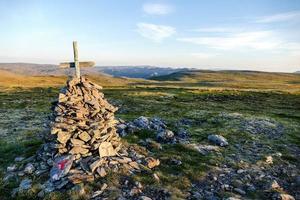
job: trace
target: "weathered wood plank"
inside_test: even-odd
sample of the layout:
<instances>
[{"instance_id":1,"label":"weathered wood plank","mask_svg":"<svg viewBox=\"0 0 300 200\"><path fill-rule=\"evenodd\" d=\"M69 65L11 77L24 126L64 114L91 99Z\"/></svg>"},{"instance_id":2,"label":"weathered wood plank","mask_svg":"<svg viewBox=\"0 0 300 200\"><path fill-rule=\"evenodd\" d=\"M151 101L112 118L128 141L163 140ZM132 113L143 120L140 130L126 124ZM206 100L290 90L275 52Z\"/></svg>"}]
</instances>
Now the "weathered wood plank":
<instances>
[{"instance_id":1,"label":"weathered wood plank","mask_svg":"<svg viewBox=\"0 0 300 200\"><path fill-rule=\"evenodd\" d=\"M62 68L75 68L75 63L73 62L62 62L64 63L60 63L59 67ZM79 66L82 67L91 67L95 66L95 62L91 61L86 61L88 62L79 62Z\"/></svg>"}]
</instances>

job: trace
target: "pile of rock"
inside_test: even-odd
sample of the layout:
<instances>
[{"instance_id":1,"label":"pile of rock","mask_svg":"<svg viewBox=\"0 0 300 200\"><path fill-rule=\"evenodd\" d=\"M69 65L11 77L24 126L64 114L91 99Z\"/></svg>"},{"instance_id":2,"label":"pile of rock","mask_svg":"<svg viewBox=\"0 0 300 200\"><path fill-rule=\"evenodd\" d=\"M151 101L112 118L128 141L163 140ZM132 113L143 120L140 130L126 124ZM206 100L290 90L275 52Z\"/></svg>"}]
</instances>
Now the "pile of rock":
<instances>
[{"instance_id":1,"label":"pile of rock","mask_svg":"<svg viewBox=\"0 0 300 200\"><path fill-rule=\"evenodd\" d=\"M108 172L116 172L121 171L130 174L136 171L140 171L144 169L148 170L159 165L159 160L136 152L134 148L123 146L115 127L117 122L114 118L114 113L117 109L106 101L103 94L100 91L101 87L82 77L79 79L75 78L68 81L67 86L60 92L58 100L54 108L54 115L51 127L50 142L43 144L42 148L30 160L22 162L28 163L23 166L21 170L12 170L25 178L20 187L26 184L26 190L31 183L27 176L37 176L44 175L50 172L50 179L42 185L42 192L46 193L68 187L74 184L93 181L97 178L106 176Z\"/></svg>"},{"instance_id":2,"label":"pile of rock","mask_svg":"<svg viewBox=\"0 0 300 200\"><path fill-rule=\"evenodd\" d=\"M56 117L52 127L51 134L57 135L57 143L58 153L65 156L57 157L54 161L54 165L51 171L51 176L52 180L58 180L67 173L69 174L68 179L74 183L80 183L78 182L93 180L94 175L103 177L107 174L107 170L113 169L115 171L122 169L132 172L136 170L140 170L140 165L143 164L151 168L155 167L152 162L147 162L153 158L144 158L146 159L137 158L132 152L128 152L126 148L122 148L122 144L119 136L115 129L116 121L114 118L114 113L117 109L106 101L103 94L99 91L101 87L81 77L80 79L73 79L68 82L67 87L59 95L58 103L55 108ZM72 164L73 168L71 169Z\"/></svg>"},{"instance_id":3,"label":"pile of rock","mask_svg":"<svg viewBox=\"0 0 300 200\"><path fill-rule=\"evenodd\" d=\"M127 122L121 121L117 126L117 132L118 132L120 136L125 136L128 134L133 133L141 129L153 131L156 133L156 141L162 143L167 143L171 144L178 143L188 143L189 135L187 131L185 129L181 128L174 132L168 128L166 124L162 119L154 117L155 118L150 118L142 116L141 116L132 121L125 123Z\"/></svg>"}]
</instances>

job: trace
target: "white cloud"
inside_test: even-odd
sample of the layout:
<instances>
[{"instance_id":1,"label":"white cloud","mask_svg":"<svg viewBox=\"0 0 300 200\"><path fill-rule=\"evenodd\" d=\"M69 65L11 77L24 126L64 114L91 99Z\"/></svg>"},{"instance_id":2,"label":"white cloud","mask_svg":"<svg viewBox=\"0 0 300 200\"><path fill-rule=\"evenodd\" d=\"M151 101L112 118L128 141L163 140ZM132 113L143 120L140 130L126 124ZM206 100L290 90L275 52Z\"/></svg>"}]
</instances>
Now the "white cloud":
<instances>
[{"instance_id":1,"label":"white cloud","mask_svg":"<svg viewBox=\"0 0 300 200\"><path fill-rule=\"evenodd\" d=\"M255 49L272 49L279 45L281 42L276 39L273 35L271 31L259 31L255 32L247 32L231 34L230 36L226 37L194 37L178 38L177 40L190 43L207 46L207 47L211 48L227 50L232 49L248 48Z\"/></svg>"},{"instance_id":2,"label":"white cloud","mask_svg":"<svg viewBox=\"0 0 300 200\"><path fill-rule=\"evenodd\" d=\"M281 13L273 15L265 16L259 18L254 22L261 23L267 23L280 22L292 20L300 20L300 11L295 11L291 12Z\"/></svg>"},{"instance_id":3,"label":"white cloud","mask_svg":"<svg viewBox=\"0 0 300 200\"><path fill-rule=\"evenodd\" d=\"M212 57L216 56L216 54L212 54L200 52L196 53L192 53L191 55L196 58L203 59L211 58Z\"/></svg>"},{"instance_id":4,"label":"white cloud","mask_svg":"<svg viewBox=\"0 0 300 200\"><path fill-rule=\"evenodd\" d=\"M207 27L209 28L204 28L194 29L194 31L198 32L213 33L218 33L229 32L233 32L237 30L238 29L233 28L221 27Z\"/></svg>"},{"instance_id":5,"label":"white cloud","mask_svg":"<svg viewBox=\"0 0 300 200\"><path fill-rule=\"evenodd\" d=\"M144 37L156 42L160 42L164 39L169 37L176 33L176 32L175 28L171 27L172 26L159 25L147 23L138 23L137 26L137 32Z\"/></svg>"},{"instance_id":6,"label":"white cloud","mask_svg":"<svg viewBox=\"0 0 300 200\"><path fill-rule=\"evenodd\" d=\"M172 6L166 4L156 3L147 3L143 5L143 11L148 14L153 15L165 15L170 13L174 10Z\"/></svg>"}]
</instances>

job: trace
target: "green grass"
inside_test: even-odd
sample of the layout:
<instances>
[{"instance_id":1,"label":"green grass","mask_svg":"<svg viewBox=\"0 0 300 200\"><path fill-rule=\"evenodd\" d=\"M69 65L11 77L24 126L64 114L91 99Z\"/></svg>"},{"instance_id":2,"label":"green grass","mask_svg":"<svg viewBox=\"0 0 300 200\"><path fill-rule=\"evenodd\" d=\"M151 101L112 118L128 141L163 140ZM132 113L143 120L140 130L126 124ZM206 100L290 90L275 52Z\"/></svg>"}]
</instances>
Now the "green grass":
<instances>
[{"instance_id":1,"label":"green grass","mask_svg":"<svg viewBox=\"0 0 300 200\"><path fill-rule=\"evenodd\" d=\"M230 163L229 155L238 153L235 144L241 144L245 150L253 147L245 141L255 141L271 147L270 151L260 152L263 156L278 151L283 152L282 161L299 165L300 161L293 150L300 145L300 95L295 93L268 91L220 90L214 90L199 88L152 87L143 85L132 85L120 87L108 87L103 90L106 97L121 109L115 115L125 120L132 120L140 116L157 117L164 119L172 130L176 130L176 123L180 120L186 118L192 121L192 125L186 126L191 135L191 141L203 144L208 144L207 137L210 133L220 134L227 138L230 144L229 148L221 148L220 154L212 153L204 156L184 145L176 144L177 145L163 144L163 149L151 149L151 156L161 159L161 164L155 171L161 178L160 183L154 180L151 173L137 174L133 178L140 181L144 184L167 189L172 192L172 198L185 198L192 183L202 179L213 166L227 164L238 167L236 163ZM14 158L21 155L28 157L34 154L41 143L40 135L44 133L43 123L46 123L51 112L51 102L57 98L59 88L40 88L26 89L18 88L18 89L0 92L0 110L6 117L0 118L0 130L8 133L0 138L0 164L1 176L3 177L6 167L13 162ZM240 113L244 119L253 118L269 118L284 124L285 132L281 138L268 138L263 135L253 135L246 131L240 130L237 121L233 119L222 119L218 117L220 113ZM129 144L136 145L142 139L150 138L155 139L155 132L142 130L134 134L126 136L123 140ZM11 190L18 185L19 181L13 181L6 185L0 184L0 199L4 199ZM110 185L115 185L123 175L115 175L102 180ZM66 199L66 195L59 193L52 193L46 199ZM169 164L172 157L182 161L182 165L177 166ZM244 161L255 163L254 159L242 153ZM30 199L33 195L27 194L22 199ZM199 84L209 85L205 81Z\"/></svg>"}]
</instances>

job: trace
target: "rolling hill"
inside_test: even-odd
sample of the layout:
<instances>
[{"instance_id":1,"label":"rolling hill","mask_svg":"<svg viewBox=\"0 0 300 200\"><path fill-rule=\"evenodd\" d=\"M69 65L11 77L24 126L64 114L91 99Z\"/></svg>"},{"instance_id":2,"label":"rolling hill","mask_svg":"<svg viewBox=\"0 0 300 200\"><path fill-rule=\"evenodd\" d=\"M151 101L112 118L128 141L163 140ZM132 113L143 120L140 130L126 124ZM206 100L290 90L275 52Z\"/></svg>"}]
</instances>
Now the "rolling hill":
<instances>
[{"instance_id":1,"label":"rolling hill","mask_svg":"<svg viewBox=\"0 0 300 200\"><path fill-rule=\"evenodd\" d=\"M89 75L94 75L105 74L117 77L141 78L147 79L158 76L165 75L180 71L185 71L189 69L185 68L170 68L166 67L144 66L98 66L90 68L81 68L82 74ZM40 76L58 76L69 75L73 73L73 69L61 68L57 65L45 64L19 63L0 63L0 69L23 75Z\"/></svg>"},{"instance_id":2,"label":"rolling hill","mask_svg":"<svg viewBox=\"0 0 300 200\"><path fill-rule=\"evenodd\" d=\"M199 70L195 70L193 71L182 71L173 73L165 76L153 77L152 80L164 82L164 84L183 85L189 85L193 87L210 87L244 89L266 89L279 90L300 91L300 74L290 73L261 72L257 71L233 71L227 70L221 71Z\"/></svg>"}]
</instances>

